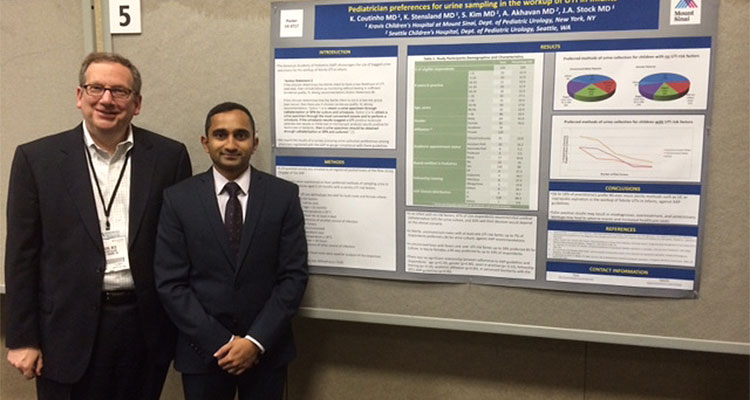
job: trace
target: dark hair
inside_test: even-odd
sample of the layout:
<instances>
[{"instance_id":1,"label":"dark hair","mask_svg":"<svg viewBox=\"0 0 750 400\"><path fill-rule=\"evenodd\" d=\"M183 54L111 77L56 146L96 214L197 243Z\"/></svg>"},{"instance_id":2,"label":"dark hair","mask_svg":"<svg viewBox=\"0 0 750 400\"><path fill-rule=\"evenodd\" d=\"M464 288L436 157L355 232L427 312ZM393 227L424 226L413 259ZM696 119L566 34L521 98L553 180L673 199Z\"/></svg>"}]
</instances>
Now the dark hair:
<instances>
[{"instance_id":1,"label":"dark hair","mask_svg":"<svg viewBox=\"0 0 750 400\"><path fill-rule=\"evenodd\" d=\"M121 64L130 70L133 80L133 91L136 95L140 94L142 83L140 72L130 60L116 53L102 52L92 52L83 60L79 74L79 86L83 87L86 83L86 78L85 74L89 66L93 63L100 63L105 62Z\"/></svg>"},{"instance_id":2,"label":"dark hair","mask_svg":"<svg viewBox=\"0 0 750 400\"><path fill-rule=\"evenodd\" d=\"M207 137L211 124L211 119L214 115L235 110L239 110L247 114L249 118L252 125L253 130L252 135L255 136L255 122L253 117L250 111L244 106L238 103L232 102L223 102L213 107L208 113L206 117L205 124L205 134Z\"/></svg>"}]
</instances>

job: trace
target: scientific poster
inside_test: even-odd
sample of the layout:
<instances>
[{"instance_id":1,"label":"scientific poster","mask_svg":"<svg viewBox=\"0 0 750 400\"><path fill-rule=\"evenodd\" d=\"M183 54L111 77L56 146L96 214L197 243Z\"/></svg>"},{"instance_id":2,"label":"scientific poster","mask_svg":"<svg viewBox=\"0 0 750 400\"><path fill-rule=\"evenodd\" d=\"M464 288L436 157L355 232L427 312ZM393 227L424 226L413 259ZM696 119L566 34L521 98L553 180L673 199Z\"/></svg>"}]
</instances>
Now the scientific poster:
<instances>
[{"instance_id":1,"label":"scientific poster","mask_svg":"<svg viewBox=\"0 0 750 400\"><path fill-rule=\"evenodd\" d=\"M272 30L273 137L276 174L298 184L307 221L311 272L382 279L471 283L572 291L686 298L698 296L702 242L716 24L716 5L704 3L688 9L668 0L554 1L466 0L274 3Z\"/></svg>"}]
</instances>

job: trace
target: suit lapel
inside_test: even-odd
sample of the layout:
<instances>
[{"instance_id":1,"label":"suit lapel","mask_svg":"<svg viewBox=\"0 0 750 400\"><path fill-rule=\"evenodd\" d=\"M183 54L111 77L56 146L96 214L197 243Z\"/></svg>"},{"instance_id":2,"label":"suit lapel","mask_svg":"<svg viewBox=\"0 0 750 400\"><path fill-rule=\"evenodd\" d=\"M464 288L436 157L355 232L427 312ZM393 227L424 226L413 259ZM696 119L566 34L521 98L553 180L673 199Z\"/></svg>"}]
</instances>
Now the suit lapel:
<instances>
[{"instance_id":1,"label":"suit lapel","mask_svg":"<svg viewBox=\"0 0 750 400\"><path fill-rule=\"evenodd\" d=\"M152 187L153 176L156 170L156 152L153 147L153 145L143 133L140 128L133 126L133 135L134 145L131 151L130 199L129 212L129 246L132 246L137 235L142 222L148 199L151 193Z\"/></svg>"},{"instance_id":2,"label":"suit lapel","mask_svg":"<svg viewBox=\"0 0 750 400\"><path fill-rule=\"evenodd\" d=\"M208 168L210 169L199 176L201 184L200 190L198 190L198 195L209 225L214 237L216 238L222 251L230 265L234 266L236 262L235 258L230 248L228 236L222 220L216 195L212 168Z\"/></svg>"},{"instance_id":3,"label":"suit lapel","mask_svg":"<svg viewBox=\"0 0 750 400\"><path fill-rule=\"evenodd\" d=\"M98 248L103 254L103 247L95 201L92 188L90 174L85 152L85 144L83 140L82 124L65 134L65 139L61 148L62 157L59 164L59 170L66 185L68 192L80 215L84 227Z\"/></svg>"},{"instance_id":4,"label":"suit lapel","mask_svg":"<svg viewBox=\"0 0 750 400\"><path fill-rule=\"evenodd\" d=\"M238 252L238 260L239 266L235 269L238 274L243 265L251 244L255 228L259 222L262 212L266 195L266 178L251 166L251 178L245 220L243 225L243 229L240 246Z\"/></svg>"}]
</instances>

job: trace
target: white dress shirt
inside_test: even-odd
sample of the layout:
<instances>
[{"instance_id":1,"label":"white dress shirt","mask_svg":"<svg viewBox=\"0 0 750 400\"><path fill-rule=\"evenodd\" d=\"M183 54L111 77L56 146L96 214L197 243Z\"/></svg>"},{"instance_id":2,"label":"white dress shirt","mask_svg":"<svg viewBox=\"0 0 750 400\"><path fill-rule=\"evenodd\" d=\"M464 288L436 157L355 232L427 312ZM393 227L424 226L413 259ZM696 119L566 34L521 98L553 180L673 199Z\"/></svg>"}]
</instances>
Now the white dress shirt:
<instances>
[{"instance_id":1,"label":"white dress shirt","mask_svg":"<svg viewBox=\"0 0 750 400\"><path fill-rule=\"evenodd\" d=\"M223 221L225 217L225 211L227 202L229 199L229 194L223 191L226 184L230 181L226 178L214 168L212 168L216 195L222 220ZM250 169L249 167L234 181L240 187L241 191L238 195L242 210L243 221L244 223L247 207L248 197L250 182Z\"/></svg>"},{"instance_id":2,"label":"white dress shirt","mask_svg":"<svg viewBox=\"0 0 750 400\"><path fill-rule=\"evenodd\" d=\"M103 204L97 188L97 179L104 201L108 204L123 167L126 154L134 145L132 127L129 127L127 139L118 144L114 154L110 155L107 151L95 144L84 122L83 125L84 142L91 157L91 163L87 163L100 226L101 233L106 230L106 217ZM131 171L132 159L127 164L113 202L109 217L110 231L119 231L123 233L127 244L129 236L129 210ZM128 252L125 250L124 261L128 268L124 270L112 271L112 265L108 260L105 270L103 282L103 290L127 290L135 288L130 267ZM92 173L91 168L92 164L97 176Z\"/></svg>"}]
</instances>

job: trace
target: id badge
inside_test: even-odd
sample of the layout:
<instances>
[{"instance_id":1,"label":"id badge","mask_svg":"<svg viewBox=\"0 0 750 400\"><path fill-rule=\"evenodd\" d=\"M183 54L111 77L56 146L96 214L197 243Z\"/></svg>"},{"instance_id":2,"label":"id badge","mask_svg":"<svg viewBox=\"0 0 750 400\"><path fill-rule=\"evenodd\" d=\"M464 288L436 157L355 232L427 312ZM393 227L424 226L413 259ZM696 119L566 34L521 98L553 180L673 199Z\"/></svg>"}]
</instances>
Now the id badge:
<instances>
[{"instance_id":1,"label":"id badge","mask_svg":"<svg viewBox=\"0 0 750 400\"><path fill-rule=\"evenodd\" d=\"M106 271L113 272L125 270L129 269L127 261L127 239L123 231L104 231L102 234L104 248L106 260Z\"/></svg>"}]
</instances>

